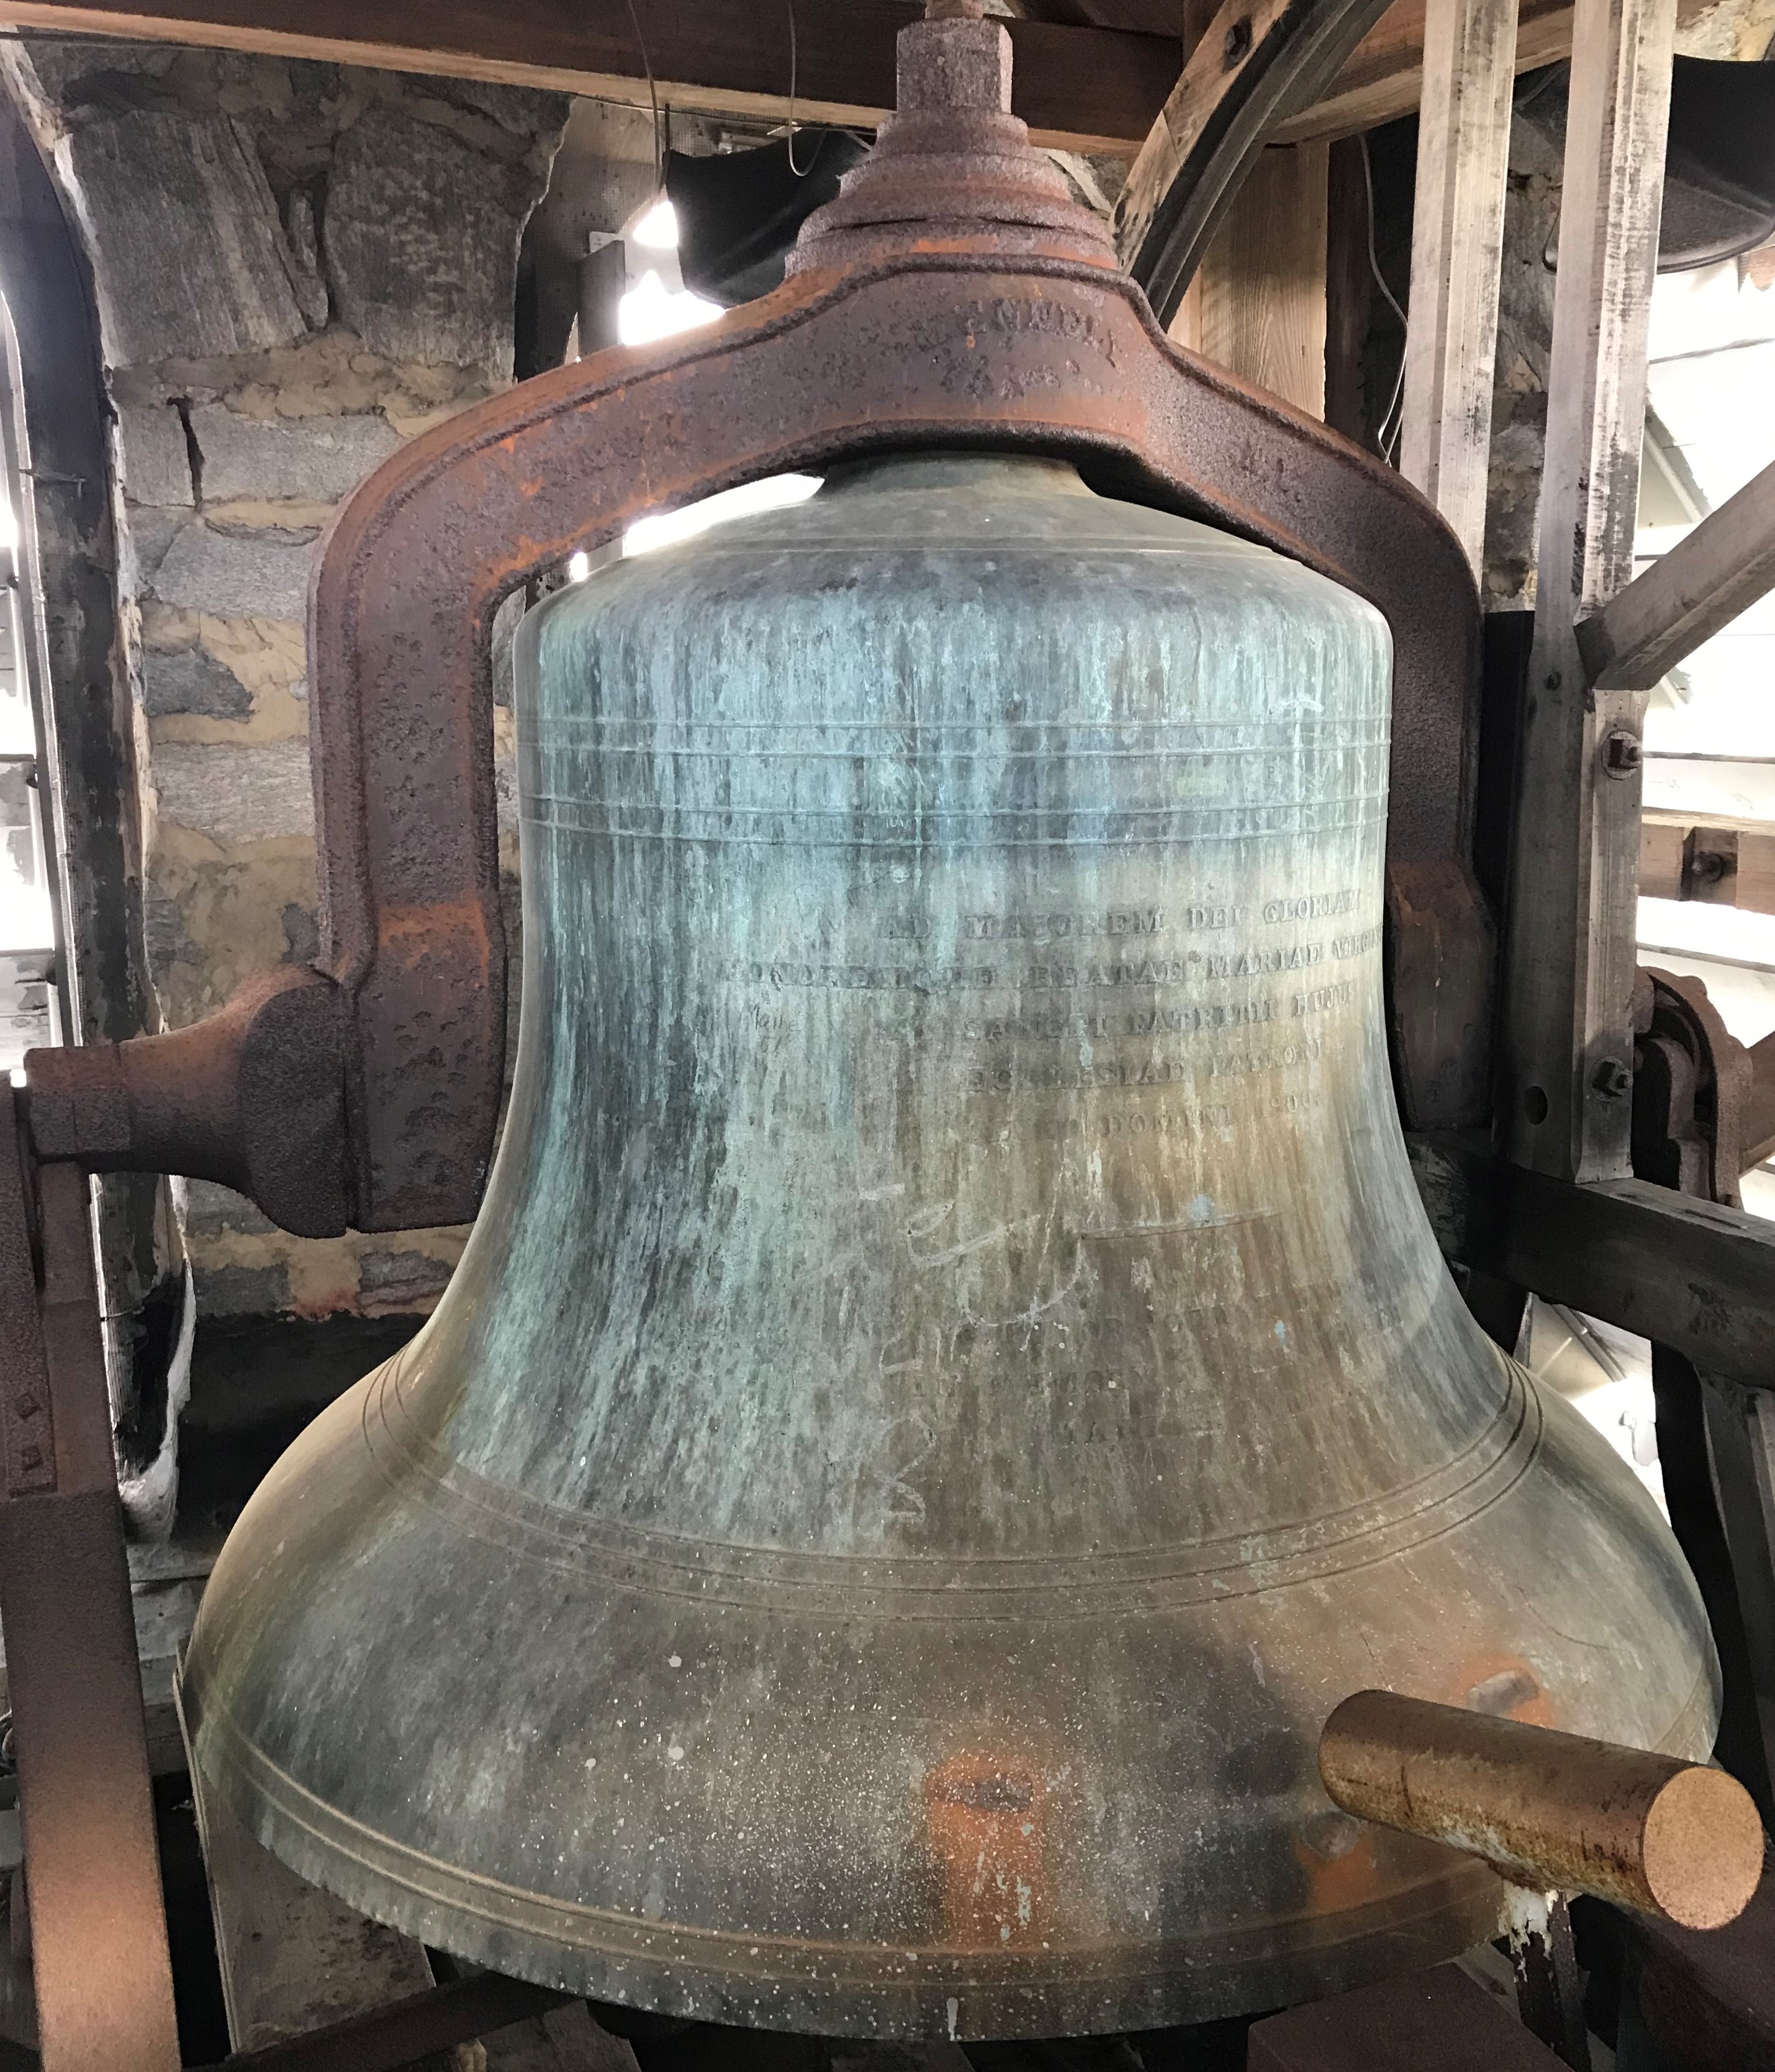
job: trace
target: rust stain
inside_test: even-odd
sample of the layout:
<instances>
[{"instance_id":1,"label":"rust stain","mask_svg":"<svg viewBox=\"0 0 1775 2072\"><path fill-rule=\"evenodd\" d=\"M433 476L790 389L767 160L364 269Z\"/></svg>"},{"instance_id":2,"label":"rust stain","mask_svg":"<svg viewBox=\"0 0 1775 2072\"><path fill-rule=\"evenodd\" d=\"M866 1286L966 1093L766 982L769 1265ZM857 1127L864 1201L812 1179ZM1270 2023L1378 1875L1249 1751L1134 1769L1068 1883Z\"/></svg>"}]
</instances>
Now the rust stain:
<instances>
[{"instance_id":1,"label":"rust stain","mask_svg":"<svg viewBox=\"0 0 1775 2072\"><path fill-rule=\"evenodd\" d=\"M924 1782L927 1833L933 1857L940 1868L945 1941L964 1949L1013 1949L1037 1946L1050 1934L1050 1901L1044 1876L1047 1787L1042 1774L1023 1754L982 1749L957 1753L927 1771Z\"/></svg>"},{"instance_id":2,"label":"rust stain","mask_svg":"<svg viewBox=\"0 0 1775 2072\"><path fill-rule=\"evenodd\" d=\"M1441 1701L1469 1710L1518 1720L1535 1725L1556 1727L1559 1723L1554 1702L1542 1685L1537 1674L1520 1655L1501 1651L1480 1651L1465 1657L1454 1670L1446 1688L1436 1695Z\"/></svg>"},{"instance_id":3,"label":"rust stain","mask_svg":"<svg viewBox=\"0 0 1775 2072\"><path fill-rule=\"evenodd\" d=\"M1338 1914L1356 1908L1378 1895L1382 1882L1375 1859L1374 1833L1346 1815L1319 1815L1292 1844L1294 1855L1305 1877L1312 1913L1326 1915Z\"/></svg>"}]
</instances>

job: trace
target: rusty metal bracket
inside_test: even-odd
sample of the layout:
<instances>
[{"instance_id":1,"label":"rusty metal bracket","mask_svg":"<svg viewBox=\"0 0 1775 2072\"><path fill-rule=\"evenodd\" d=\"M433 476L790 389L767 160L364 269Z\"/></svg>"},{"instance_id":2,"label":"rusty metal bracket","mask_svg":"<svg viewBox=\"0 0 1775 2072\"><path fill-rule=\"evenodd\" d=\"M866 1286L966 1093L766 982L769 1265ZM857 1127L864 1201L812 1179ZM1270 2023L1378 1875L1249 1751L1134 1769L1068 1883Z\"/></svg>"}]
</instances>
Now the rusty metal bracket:
<instances>
[{"instance_id":1,"label":"rusty metal bracket","mask_svg":"<svg viewBox=\"0 0 1775 2072\"><path fill-rule=\"evenodd\" d=\"M1742 1147L1752 1090L1750 1053L1728 1033L1700 979L1641 967L1633 998L1636 1055L1631 1083L1633 1102L1632 1157L1635 1177L1729 1207L1741 1207Z\"/></svg>"},{"instance_id":2,"label":"rusty metal bracket","mask_svg":"<svg viewBox=\"0 0 1775 2072\"><path fill-rule=\"evenodd\" d=\"M543 376L422 438L384 467L335 520L313 598L313 698L325 876L326 968L351 1001L353 1175L360 1228L452 1222L473 1212L499 1093L504 1009L491 748L491 624L499 602L522 582L609 540L643 514L783 471L813 468L885 447L951 444L1067 454L1101 483L1214 520L1346 582L1379 605L1394 629L1397 660L1389 899L1397 1046L1411 1119L1452 1125L1485 1114L1491 929L1467 864L1477 605L1465 557L1428 504L1395 475L1315 424L1170 346L1131 282L1094 269L1026 261L996 269L922 253L837 278L804 274L704 337L650 359L619 352Z\"/></svg>"}]
</instances>

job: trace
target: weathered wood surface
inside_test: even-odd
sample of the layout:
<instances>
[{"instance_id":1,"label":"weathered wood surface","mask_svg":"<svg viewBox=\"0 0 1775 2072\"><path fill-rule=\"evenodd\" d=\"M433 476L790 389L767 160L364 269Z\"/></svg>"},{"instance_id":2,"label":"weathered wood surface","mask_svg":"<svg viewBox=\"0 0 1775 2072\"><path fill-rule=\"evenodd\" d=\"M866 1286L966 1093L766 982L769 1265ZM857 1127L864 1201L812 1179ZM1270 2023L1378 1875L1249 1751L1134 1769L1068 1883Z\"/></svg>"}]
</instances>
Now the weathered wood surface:
<instances>
[{"instance_id":1,"label":"weathered wood surface","mask_svg":"<svg viewBox=\"0 0 1775 2072\"><path fill-rule=\"evenodd\" d=\"M487 2072L639 2072L635 2053L630 2043L610 2034L594 2022L584 2003L577 2002L483 2038Z\"/></svg>"},{"instance_id":2,"label":"weathered wood surface","mask_svg":"<svg viewBox=\"0 0 1775 2072\"><path fill-rule=\"evenodd\" d=\"M1492 402L1517 30L1517 0L1428 0L1415 186L1408 331L1404 368L1400 469L1435 504L1459 537L1477 574L1482 574L1489 468Z\"/></svg>"},{"instance_id":3,"label":"weathered wood surface","mask_svg":"<svg viewBox=\"0 0 1775 2072\"><path fill-rule=\"evenodd\" d=\"M1748 911L1775 914L1775 828L1765 824L1745 827L1712 821L1698 823L1688 816L1646 813L1641 819L1638 883L1641 896L1735 906Z\"/></svg>"},{"instance_id":4,"label":"weathered wood surface","mask_svg":"<svg viewBox=\"0 0 1775 2072\"><path fill-rule=\"evenodd\" d=\"M1169 332L1178 342L1316 417L1324 417L1325 382L1327 201L1329 146L1310 145L1262 150L1209 248Z\"/></svg>"},{"instance_id":5,"label":"weathered wood surface","mask_svg":"<svg viewBox=\"0 0 1775 2072\"><path fill-rule=\"evenodd\" d=\"M1676 0L1578 0L1566 147L1540 530L1536 617L1522 727L1506 948L1502 1075L1511 1156L1539 1171L1594 1181L1627 1174L1631 1104L1613 1087L1630 1059L1643 693L1591 692L1577 642L1576 622L1629 580L1646 392L1647 322L1655 265Z\"/></svg>"},{"instance_id":6,"label":"weathered wood surface","mask_svg":"<svg viewBox=\"0 0 1775 2072\"><path fill-rule=\"evenodd\" d=\"M540 21L534 8L472 0L416 9L409 0L146 0L138 6L98 4L98 0L18 0L3 10L8 23L457 76L564 90L643 107L648 105L646 74L623 5L556 12ZM1012 19L1021 80L1017 109L1037 125L1043 143L1131 154L1139 148L1180 70L1181 46L1169 34ZM726 0L705 0L664 18L643 12L661 98L681 110L783 118L789 113L787 23ZM1272 133L1272 143L1336 139L1394 119L1418 105L1424 51L1424 0L1395 0L1317 98ZM872 30L872 14L910 20L916 9L875 0L875 6L798 10L798 118L873 125L891 105L890 40ZM1572 51L1572 8L1563 0L1523 0L1518 72L1564 60ZM1683 0L1684 16L1704 13L1708 0Z\"/></svg>"},{"instance_id":7,"label":"weathered wood surface","mask_svg":"<svg viewBox=\"0 0 1775 2072\"><path fill-rule=\"evenodd\" d=\"M1744 1642L1744 1657L1735 1665L1741 1686L1732 1692L1740 1731L1747 1741L1760 1730L1761 1745L1745 1748L1740 1774L1772 1817L1775 1813L1775 1393L1691 1367L1697 1378L1706 1434L1706 1452L1719 1523L1730 1559ZM1660 1349L1654 1359L1668 1361L1672 1355ZM1663 1422L1661 1398L1659 1432L1662 1453Z\"/></svg>"},{"instance_id":8,"label":"weathered wood surface","mask_svg":"<svg viewBox=\"0 0 1775 2072\"><path fill-rule=\"evenodd\" d=\"M1775 465L1771 465L1699 523L1653 565L1613 594L1579 627L1579 644L1593 684L1600 689L1648 692L1667 672L1775 586Z\"/></svg>"},{"instance_id":9,"label":"weathered wood surface","mask_svg":"<svg viewBox=\"0 0 1775 2072\"><path fill-rule=\"evenodd\" d=\"M1715 1482L1709 1384L1694 1364L1667 1346L1653 1346L1652 1362L1658 1466L1671 1527L1701 1594L1720 1665L1723 1701L1715 1751L1719 1762L1751 1792L1766 1823L1775 1819L1775 1793L1757 1685L1775 1671L1775 1654L1765 1651L1760 1661L1749 1637L1753 1620L1765 1634L1775 1601L1765 1581L1763 1605L1745 1605L1740 1587L1740 1557L1747 1549L1736 1544L1722 1513L1733 1462L1724 1462L1726 1474ZM1723 1389L1734 1386L1722 1380L1713 1385Z\"/></svg>"},{"instance_id":10,"label":"weathered wood surface","mask_svg":"<svg viewBox=\"0 0 1775 2072\"><path fill-rule=\"evenodd\" d=\"M1423 2072L1433 2065L1438 2072L1557 2072L1560 2061L1490 1992L1454 1965L1445 1964L1274 2015L1255 2025L1249 2037L1248 2072Z\"/></svg>"},{"instance_id":11,"label":"weathered wood surface","mask_svg":"<svg viewBox=\"0 0 1775 2072\"><path fill-rule=\"evenodd\" d=\"M1636 1917L1629 1920L1625 1976L1621 2062L1682 2067L1682 2072L1770 2072L1775 2066L1775 1881L1766 1877L1761 1888L1739 1919L1717 1930L1696 1931Z\"/></svg>"},{"instance_id":12,"label":"weathered wood surface","mask_svg":"<svg viewBox=\"0 0 1775 2072\"><path fill-rule=\"evenodd\" d=\"M1396 0L1315 102L1278 125L1272 141L1293 142L1350 136L1408 113L1420 103L1428 0ZM1514 68L1518 74L1568 58L1572 51L1573 9L1568 0L1522 0Z\"/></svg>"},{"instance_id":13,"label":"weathered wood surface","mask_svg":"<svg viewBox=\"0 0 1775 2072\"><path fill-rule=\"evenodd\" d=\"M1416 1135L1407 1139L1415 1176L1442 1251L1451 1259L1670 1346L1711 1373L1756 1388L1775 1389L1775 1224L1631 1178L1576 1184L1495 1161L1481 1142Z\"/></svg>"},{"instance_id":14,"label":"weathered wood surface","mask_svg":"<svg viewBox=\"0 0 1775 2072\"><path fill-rule=\"evenodd\" d=\"M150 1770L158 1776L184 1770L186 1758L173 1695L177 1658L191 1630L204 1581L213 1564L214 1548L138 1544L128 1548L132 1603ZM7 1702L3 1651L0 1653L0 1708Z\"/></svg>"}]
</instances>

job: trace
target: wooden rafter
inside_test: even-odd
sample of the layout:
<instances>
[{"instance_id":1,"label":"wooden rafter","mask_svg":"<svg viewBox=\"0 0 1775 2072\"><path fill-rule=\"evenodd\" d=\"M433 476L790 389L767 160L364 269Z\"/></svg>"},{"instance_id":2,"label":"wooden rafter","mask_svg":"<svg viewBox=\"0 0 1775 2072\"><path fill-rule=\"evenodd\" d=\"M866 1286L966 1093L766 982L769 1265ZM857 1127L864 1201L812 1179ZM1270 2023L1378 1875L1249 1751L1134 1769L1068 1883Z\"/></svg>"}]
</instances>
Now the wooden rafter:
<instances>
[{"instance_id":1,"label":"wooden rafter","mask_svg":"<svg viewBox=\"0 0 1775 2072\"><path fill-rule=\"evenodd\" d=\"M1400 471L1433 501L1461 539L1477 575L1483 573L1496 336L1512 110L1511 88L1518 12L1515 0L1428 0L1428 31L1416 167L1408 331L1403 375Z\"/></svg>"},{"instance_id":2,"label":"wooden rafter","mask_svg":"<svg viewBox=\"0 0 1775 2072\"><path fill-rule=\"evenodd\" d=\"M136 5L97 4L97 0L0 0L0 19L14 26L195 44L549 87L646 105L647 83L625 0L136 0ZM1182 45L1177 38L1095 23L1019 19L1007 23L1017 47L1017 105L1044 143L1132 156L1148 134L1181 68ZM671 10L640 9L663 100L684 110L779 118L788 113L787 9L747 7L738 0L689 0ZM853 0L841 9L804 2L798 7L797 113L808 120L874 125L892 104L892 33L918 10L910 0ZM1314 105L1281 126L1272 141L1290 142L1344 135L1408 112L1417 105L1423 61L1424 0L1397 0ZM1523 0L1518 70L1569 56L1572 10L1564 0Z\"/></svg>"},{"instance_id":3,"label":"wooden rafter","mask_svg":"<svg viewBox=\"0 0 1775 2072\"><path fill-rule=\"evenodd\" d=\"M137 5L92 5L92 0L3 0L0 18L19 27L187 43L553 88L647 106L647 74L627 0L140 0ZM1015 47L1015 106L1042 142L1079 151L1129 152L1145 134L1181 67L1181 39L1089 26L1018 18L1007 23ZM660 104L696 112L780 119L790 109L791 61L787 4L759 7L746 0L687 0L671 8L643 4L637 9ZM874 125L893 105L895 33L922 10L913 0L850 0L841 8L801 0L796 9L795 113L803 120Z\"/></svg>"},{"instance_id":4,"label":"wooden rafter","mask_svg":"<svg viewBox=\"0 0 1775 2072\"><path fill-rule=\"evenodd\" d=\"M1361 43L1323 94L1309 107L1278 126L1271 141L1288 142L1349 136L1412 112L1420 101L1427 13L1426 0L1396 0ZM1514 67L1518 74L1568 58L1572 52L1573 11L1568 0L1522 0Z\"/></svg>"},{"instance_id":5,"label":"wooden rafter","mask_svg":"<svg viewBox=\"0 0 1775 2072\"><path fill-rule=\"evenodd\" d=\"M1775 467L1772 465L1703 520L1678 545L1579 626L1579 642L1593 684L1601 689L1650 690L1663 675L1775 587Z\"/></svg>"},{"instance_id":6,"label":"wooden rafter","mask_svg":"<svg viewBox=\"0 0 1775 2072\"><path fill-rule=\"evenodd\" d=\"M1536 610L1515 811L1504 1031L1511 1154L1522 1164L1568 1178L1612 1179L1629 1170L1631 1105L1620 1096L1619 1075L1633 1055L1631 1022L1640 808L1639 760L1645 693L1592 688L1579 644L1577 620L1624 589L1629 578L1646 393L1647 325L1657 249L1676 0L1580 0L1565 152L1540 528Z\"/></svg>"}]
</instances>

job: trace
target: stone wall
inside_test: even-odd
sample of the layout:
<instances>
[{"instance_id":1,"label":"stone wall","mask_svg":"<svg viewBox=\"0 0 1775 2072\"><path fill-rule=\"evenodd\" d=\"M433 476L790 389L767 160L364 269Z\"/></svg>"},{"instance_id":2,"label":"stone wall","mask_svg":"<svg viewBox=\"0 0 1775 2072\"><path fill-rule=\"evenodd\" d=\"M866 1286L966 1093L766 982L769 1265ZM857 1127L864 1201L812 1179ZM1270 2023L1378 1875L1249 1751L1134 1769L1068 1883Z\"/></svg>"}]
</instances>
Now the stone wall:
<instances>
[{"instance_id":1,"label":"stone wall","mask_svg":"<svg viewBox=\"0 0 1775 2072\"><path fill-rule=\"evenodd\" d=\"M0 55L8 84L50 160L93 266L110 394L122 526L123 619L131 658L142 819L143 933L156 1009L164 1026L182 1026L215 1009L255 970L313 956L317 940L303 619L314 543L337 500L407 438L510 381L519 240L544 187L570 106L565 97L493 85L157 46L26 39ZM436 1298L461 1248L458 1231L305 1243L285 1236L227 1190L194 1182L184 1211L201 1314L421 1311Z\"/></svg>"}]
</instances>

